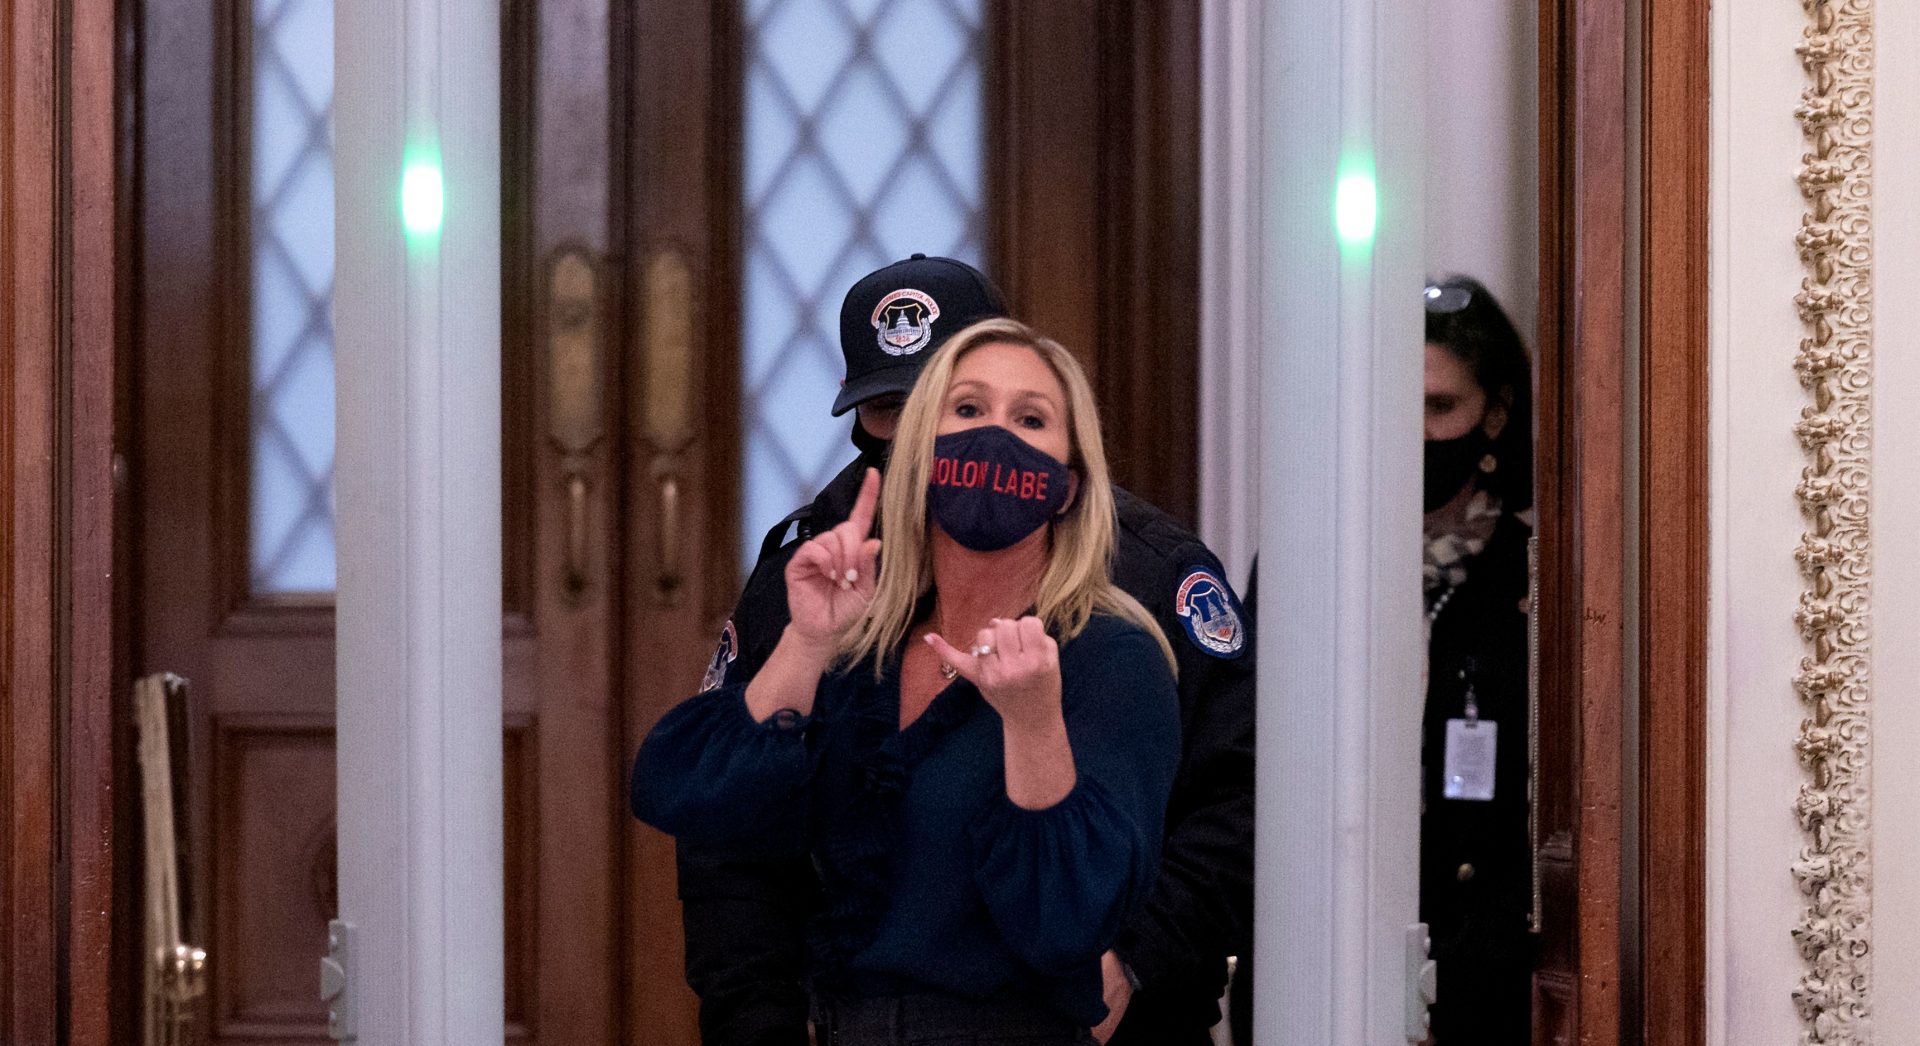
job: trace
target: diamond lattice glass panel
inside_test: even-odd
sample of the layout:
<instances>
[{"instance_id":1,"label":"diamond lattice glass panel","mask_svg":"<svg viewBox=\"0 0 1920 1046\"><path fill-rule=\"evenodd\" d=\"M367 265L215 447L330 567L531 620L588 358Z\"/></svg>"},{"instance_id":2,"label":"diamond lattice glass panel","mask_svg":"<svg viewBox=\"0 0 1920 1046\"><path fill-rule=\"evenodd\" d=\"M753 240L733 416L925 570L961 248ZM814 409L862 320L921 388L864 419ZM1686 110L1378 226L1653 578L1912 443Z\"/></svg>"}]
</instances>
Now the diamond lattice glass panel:
<instances>
[{"instance_id":1,"label":"diamond lattice glass panel","mask_svg":"<svg viewBox=\"0 0 1920 1046\"><path fill-rule=\"evenodd\" d=\"M328 593L336 587L332 480L334 457L334 364L330 305L334 271L334 210L330 120L333 91L333 0L254 0L253 15L251 398L250 572L253 590L265 594Z\"/></svg>"},{"instance_id":2,"label":"diamond lattice glass panel","mask_svg":"<svg viewBox=\"0 0 1920 1046\"><path fill-rule=\"evenodd\" d=\"M838 309L852 282L882 265L920 251L980 263L983 202L981 33L983 0L745 0L747 47L745 191L746 239L742 381L746 407L742 551L750 567L766 528L810 497L850 458L849 419L830 420L827 413L844 369L838 345Z\"/></svg>"}]
</instances>

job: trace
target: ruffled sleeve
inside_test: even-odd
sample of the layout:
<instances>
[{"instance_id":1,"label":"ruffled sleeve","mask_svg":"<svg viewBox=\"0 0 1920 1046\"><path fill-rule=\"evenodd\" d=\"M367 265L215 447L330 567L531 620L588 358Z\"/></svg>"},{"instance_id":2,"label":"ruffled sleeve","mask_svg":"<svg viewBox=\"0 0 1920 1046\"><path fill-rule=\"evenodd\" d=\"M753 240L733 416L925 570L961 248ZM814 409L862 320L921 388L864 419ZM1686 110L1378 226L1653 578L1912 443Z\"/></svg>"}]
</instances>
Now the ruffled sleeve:
<instances>
[{"instance_id":1,"label":"ruffled sleeve","mask_svg":"<svg viewBox=\"0 0 1920 1046\"><path fill-rule=\"evenodd\" d=\"M797 854L805 850L808 788L815 763L808 745L810 719L787 711L757 723L746 708L744 683L704 692L680 704L659 721L641 745L631 776L631 805L635 817L689 844L747 850L764 855Z\"/></svg>"},{"instance_id":2,"label":"ruffled sleeve","mask_svg":"<svg viewBox=\"0 0 1920 1046\"><path fill-rule=\"evenodd\" d=\"M1060 802L1041 810L1025 810L1001 795L969 825L976 883L1003 939L1027 965L1043 973L1061 975L1081 969L1110 945L1156 878L1166 804L1179 759L1180 729L1174 679L1157 644L1138 629L1109 627L1101 636L1086 632L1062 652L1063 710L1076 770L1076 785Z\"/></svg>"}]
</instances>

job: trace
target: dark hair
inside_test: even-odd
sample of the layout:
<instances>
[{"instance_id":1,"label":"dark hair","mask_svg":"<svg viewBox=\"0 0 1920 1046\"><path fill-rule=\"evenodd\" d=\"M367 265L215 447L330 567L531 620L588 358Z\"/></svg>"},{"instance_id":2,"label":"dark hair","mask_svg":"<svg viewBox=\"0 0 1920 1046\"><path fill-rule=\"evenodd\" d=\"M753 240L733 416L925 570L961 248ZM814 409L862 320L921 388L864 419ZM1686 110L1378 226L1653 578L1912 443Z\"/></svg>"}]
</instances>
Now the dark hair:
<instances>
[{"instance_id":1,"label":"dark hair","mask_svg":"<svg viewBox=\"0 0 1920 1046\"><path fill-rule=\"evenodd\" d=\"M1506 408L1507 420L1492 448L1499 465L1494 473L1481 478L1482 486L1501 498L1508 511L1521 511L1533 505L1533 448L1532 367L1526 348L1511 320L1484 285L1472 278L1455 275L1428 285L1445 293L1436 296L1430 289L1426 296L1425 341L1442 347L1465 365L1487 396L1489 409L1497 404ZM1454 305L1464 292L1465 302Z\"/></svg>"}]
</instances>

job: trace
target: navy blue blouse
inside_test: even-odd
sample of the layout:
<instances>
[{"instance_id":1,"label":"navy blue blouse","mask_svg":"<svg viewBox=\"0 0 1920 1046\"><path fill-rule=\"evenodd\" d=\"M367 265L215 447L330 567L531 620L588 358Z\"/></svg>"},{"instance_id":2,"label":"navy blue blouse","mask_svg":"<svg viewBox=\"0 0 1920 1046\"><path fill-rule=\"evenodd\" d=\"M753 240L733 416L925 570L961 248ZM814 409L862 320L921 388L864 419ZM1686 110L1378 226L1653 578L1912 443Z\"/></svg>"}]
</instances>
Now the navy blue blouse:
<instances>
[{"instance_id":1,"label":"navy blue blouse","mask_svg":"<svg viewBox=\"0 0 1920 1046\"><path fill-rule=\"evenodd\" d=\"M970 683L956 679L906 730L899 730L899 654L890 657L878 679L868 664L822 678L811 717L781 714L757 724L746 709L743 684L719 687L683 702L658 723L640 748L631 783L635 816L683 840L755 857L811 856L825 895L809 940L815 989L831 996L861 998L931 990L978 998L1006 995L1037 1001L1089 1027L1105 1017L1099 959L1156 879L1165 807L1181 751L1175 681L1156 641L1132 624L1098 614L1061 652L1064 718L1075 763L1077 784L1059 803L1042 810L1022 810L1006 797L1000 719Z\"/></svg>"}]
</instances>

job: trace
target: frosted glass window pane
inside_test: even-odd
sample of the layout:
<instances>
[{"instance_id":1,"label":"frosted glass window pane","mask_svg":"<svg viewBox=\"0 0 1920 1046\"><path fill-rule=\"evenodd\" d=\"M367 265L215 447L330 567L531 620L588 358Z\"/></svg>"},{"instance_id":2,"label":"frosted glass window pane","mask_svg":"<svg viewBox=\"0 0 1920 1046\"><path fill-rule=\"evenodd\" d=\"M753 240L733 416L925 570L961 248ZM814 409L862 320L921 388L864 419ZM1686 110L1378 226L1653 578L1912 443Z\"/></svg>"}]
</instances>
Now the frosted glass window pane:
<instances>
[{"instance_id":1,"label":"frosted glass window pane","mask_svg":"<svg viewBox=\"0 0 1920 1046\"><path fill-rule=\"evenodd\" d=\"M330 305L334 271L334 217L331 121L333 90L333 0L255 0L253 12L251 399L250 572L253 591L270 594L329 593L335 588L333 488L334 438L334 362Z\"/></svg>"},{"instance_id":2,"label":"frosted glass window pane","mask_svg":"<svg viewBox=\"0 0 1920 1046\"><path fill-rule=\"evenodd\" d=\"M830 419L828 411L844 370L838 344L838 308L852 282L882 265L917 252L955 257L979 266L983 239L982 0L746 0L747 47L745 191L746 240L742 385L745 396L742 556L751 565L767 527L810 498L851 458L850 418Z\"/></svg>"}]
</instances>

